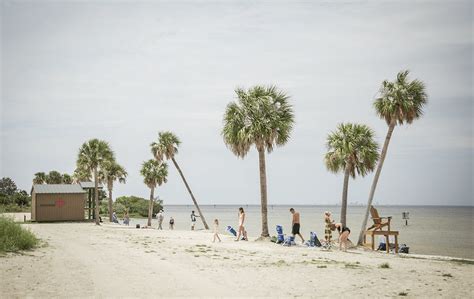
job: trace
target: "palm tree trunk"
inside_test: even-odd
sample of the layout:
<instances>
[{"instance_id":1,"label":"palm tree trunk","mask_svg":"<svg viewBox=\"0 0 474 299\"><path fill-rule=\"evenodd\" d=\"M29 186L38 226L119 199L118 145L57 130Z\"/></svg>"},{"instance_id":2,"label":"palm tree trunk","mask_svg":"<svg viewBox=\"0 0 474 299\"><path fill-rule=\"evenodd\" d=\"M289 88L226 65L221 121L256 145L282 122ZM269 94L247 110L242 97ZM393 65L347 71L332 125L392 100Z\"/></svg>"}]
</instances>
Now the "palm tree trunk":
<instances>
[{"instance_id":1,"label":"palm tree trunk","mask_svg":"<svg viewBox=\"0 0 474 299\"><path fill-rule=\"evenodd\" d=\"M350 174L350 165L347 165L345 171L343 187L341 210L340 223L341 221L342 226L346 226L347 205L348 190L348 186Z\"/></svg>"},{"instance_id":2,"label":"palm tree trunk","mask_svg":"<svg viewBox=\"0 0 474 299\"><path fill-rule=\"evenodd\" d=\"M189 186L178 164L174 158L172 158L172 162L173 162L181 177L188 191L197 210L199 214L205 228L207 230L210 228L205 220L204 216L201 211L199 206Z\"/></svg>"},{"instance_id":3,"label":"palm tree trunk","mask_svg":"<svg viewBox=\"0 0 474 299\"><path fill-rule=\"evenodd\" d=\"M99 205L98 186L98 179L97 168L94 168L94 188L95 206L95 221L96 225L100 225L99 212Z\"/></svg>"},{"instance_id":4,"label":"palm tree trunk","mask_svg":"<svg viewBox=\"0 0 474 299\"><path fill-rule=\"evenodd\" d=\"M150 227L151 227L152 216L153 212L154 194L154 187L151 187L150 190L150 197L148 213L148 221L147 226Z\"/></svg>"},{"instance_id":5,"label":"palm tree trunk","mask_svg":"<svg viewBox=\"0 0 474 299\"><path fill-rule=\"evenodd\" d=\"M269 237L268 223L267 212L267 191L266 172L265 155L264 148L258 149L259 157L259 162L260 182L261 204L262 227L261 237Z\"/></svg>"},{"instance_id":6,"label":"palm tree trunk","mask_svg":"<svg viewBox=\"0 0 474 299\"><path fill-rule=\"evenodd\" d=\"M376 187L378 182L383 165L388 149L389 143L396 124L396 122L392 121L389 126L380 157L375 175L372 184L367 205L365 214L361 228L358 241L358 245L363 245L364 234L366 229L371 206L373 201L374 196Z\"/></svg>"},{"instance_id":7,"label":"palm tree trunk","mask_svg":"<svg viewBox=\"0 0 474 299\"><path fill-rule=\"evenodd\" d=\"M109 215L109 221L112 222L112 211L113 213L112 209L113 205L112 196L112 188L110 188L110 185L108 189L109 193L108 205Z\"/></svg>"}]
</instances>

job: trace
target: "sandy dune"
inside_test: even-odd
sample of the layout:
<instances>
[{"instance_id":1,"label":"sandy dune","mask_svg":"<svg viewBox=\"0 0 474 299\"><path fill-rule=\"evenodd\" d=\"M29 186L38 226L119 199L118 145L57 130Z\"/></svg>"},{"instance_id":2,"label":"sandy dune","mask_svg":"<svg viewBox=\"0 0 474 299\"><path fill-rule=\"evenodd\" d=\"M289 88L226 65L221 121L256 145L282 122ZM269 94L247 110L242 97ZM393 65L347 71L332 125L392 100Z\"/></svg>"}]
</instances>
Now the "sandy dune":
<instances>
[{"instance_id":1,"label":"sandy dune","mask_svg":"<svg viewBox=\"0 0 474 299\"><path fill-rule=\"evenodd\" d=\"M410 297L472 297L474 265L462 262L415 258L404 258L399 256L368 252L361 249L345 253L334 250L328 252L301 246L285 247L271 243L253 242L234 242L230 236L223 236L223 243L211 243L211 233L202 231L160 231L152 229L138 229L106 224L99 227L89 223L60 223L56 224L34 224L26 225L48 244L44 247L19 255L9 255L0 258L0 289L2 298L49 297L189 297L338 297L358 296L395 297L404 292ZM389 263L390 269L378 268L381 263Z\"/></svg>"}]
</instances>

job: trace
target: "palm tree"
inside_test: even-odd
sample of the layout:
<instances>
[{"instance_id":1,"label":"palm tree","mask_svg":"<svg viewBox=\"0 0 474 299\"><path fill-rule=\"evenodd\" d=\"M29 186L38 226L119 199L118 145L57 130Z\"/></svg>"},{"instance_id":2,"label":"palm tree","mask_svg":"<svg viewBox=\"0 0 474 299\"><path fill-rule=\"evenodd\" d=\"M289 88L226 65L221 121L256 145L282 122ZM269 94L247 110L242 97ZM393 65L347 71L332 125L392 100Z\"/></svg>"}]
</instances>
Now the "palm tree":
<instances>
[{"instance_id":1,"label":"palm tree","mask_svg":"<svg viewBox=\"0 0 474 299\"><path fill-rule=\"evenodd\" d=\"M36 174L35 172L35 176L33 180L33 184L45 184L47 179L47 175L43 172L37 172Z\"/></svg>"},{"instance_id":2,"label":"palm tree","mask_svg":"<svg viewBox=\"0 0 474 299\"><path fill-rule=\"evenodd\" d=\"M344 171L344 178L341 209L341 224L346 227L347 200L348 186L350 175L354 180L357 174L363 176L370 172L374 169L379 157L378 149L378 145L374 140L374 132L366 125L348 123L339 125L336 131L328 135L327 140L327 147L328 151L325 157L325 163L328 170L335 173Z\"/></svg>"},{"instance_id":3,"label":"palm tree","mask_svg":"<svg viewBox=\"0 0 474 299\"><path fill-rule=\"evenodd\" d=\"M63 177L62 176L58 171L52 170L47 174L46 179L47 184L61 184L62 182Z\"/></svg>"},{"instance_id":4,"label":"palm tree","mask_svg":"<svg viewBox=\"0 0 474 299\"><path fill-rule=\"evenodd\" d=\"M181 142L176 135L171 132L167 131L162 131L164 132L159 132L158 141L151 144L151 151L156 160L160 162L166 159L171 160L178 171L186 187L197 210L204 225L205 229L210 229L193 194L186 180L182 171L177 162L175 157L178 152L178 148Z\"/></svg>"},{"instance_id":5,"label":"palm tree","mask_svg":"<svg viewBox=\"0 0 474 299\"><path fill-rule=\"evenodd\" d=\"M358 240L358 244L362 246L364 233L366 228L370 210L379 178L388 149L392 134L396 125L410 124L415 120L419 118L423 115L423 107L427 104L428 96L425 89L425 84L421 81L416 79L412 81L408 81L409 70L398 72L395 82L383 81L380 91L380 96L374 101L374 107L378 116L386 121L388 126L388 130L381 153L380 160L371 187L365 214Z\"/></svg>"},{"instance_id":6,"label":"palm tree","mask_svg":"<svg viewBox=\"0 0 474 299\"><path fill-rule=\"evenodd\" d=\"M140 173L144 178L144 182L150 189L150 197L148 213L148 226L151 226L151 222L153 211L154 195L154 191L157 185L161 186L162 184L167 182L168 168L166 163L151 159L142 164L142 167Z\"/></svg>"},{"instance_id":7,"label":"palm tree","mask_svg":"<svg viewBox=\"0 0 474 299\"><path fill-rule=\"evenodd\" d=\"M113 151L110 148L109 144L104 141L96 139L91 139L83 144L79 150L77 162L77 169L80 169L80 171L90 173L94 180L95 208L95 221L97 225L100 225L99 216L99 199L98 188L99 178L98 176L99 170L103 169L104 165L109 162L115 160Z\"/></svg>"},{"instance_id":8,"label":"palm tree","mask_svg":"<svg viewBox=\"0 0 474 299\"><path fill-rule=\"evenodd\" d=\"M109 161L105 163L104 162L104 166L99 175L101 181L106 183L108 188L109 196L108 202L109 214L109 221L112 221L112 203L113 205L112 197L113 185L116 180L120 183L125 183L126 178L127 174L126 170L120 165L114 161Z\"/></svg>"},{"instance_id":9,"label":"palm tree","mask_svg":"<svg viewBox=\"0 0 474 299\"><path fill-rule=\"evenodd\" d=\"M292 107L288 102L289 96L285 93L279 90L274 86L254 86L247 90L239 88L235 90L237 95L238 101L229 103L224 114L224 126L222 130L223 139L228 148L238 157L244 158L254 144L259 155L260 189L261 204L262 226L261 238L269 237L267 213L267 191L266 174L265 151L270 154L275 146L282 146L288 142L294 123L294 115Z\"/></svg>"},{"instance_id":10,"label":"palm tree","mask_svg":"<svg viewBox=\"0 0 474 299\"><path fill-rule=\"evenodd\" d=\"M78 184L77 183L85 181L91 181L91 173L88 171L84 169L78 168L76 168L73 174L72 178L74 183Z\"/></svg>"},{"instance_id":11,"label":"palm tree","mask_svg":"<svg viewBox=\"0 0 474 299\"><path fill-rule=\"evenodd\" d=\"M62 175L62 183L65 184L72 184L73 180L71 176L69 174L65 173L63 174Z\"/></svg>"}]
</instances>

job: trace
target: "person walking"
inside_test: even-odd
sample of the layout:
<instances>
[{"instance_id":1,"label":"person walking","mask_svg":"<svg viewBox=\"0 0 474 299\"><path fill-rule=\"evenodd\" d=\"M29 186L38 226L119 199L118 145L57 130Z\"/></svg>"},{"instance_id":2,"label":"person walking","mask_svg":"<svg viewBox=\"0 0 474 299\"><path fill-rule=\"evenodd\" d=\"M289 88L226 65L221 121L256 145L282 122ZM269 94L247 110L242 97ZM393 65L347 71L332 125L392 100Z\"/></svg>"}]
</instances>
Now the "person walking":
<instances>
[{"instance_id":1,"label":"person walking","mask_svg":"<svg viewBox=\"0 0 474 299\"><path fill-rule=\"evenodd\" d=\"M197 215L196 215L194 210L193 210L190 216L191 218L191 230L194 230L195 229L196 221L196 217L201 217Z\"/></svg>"},{"instance_id":2,"label":"person walking","mask_svg":"<svg viewBox=\"0 0 474 299\"><path fill-rule=\"evenodd\" d=\"M164 219L163 210L160 210L160 211L157 216L158 222L158 229L160 230L164 229L162 227L162 225Z\"/></svg>"},{"instance_id":3,"label":"person walking","mask_svg":"<svg viewBox=\"0 0 474 299\"><path fill-rule=\"evenodd\" d=\"M239 241L241 236L242 234L243 236L243 240L248 240L247 235L247 233L244 226L245 218L245 213L243 208L241 206L239 209L239 222L238 233L237 237L235 241Z\"/></svg>"},{"instance_id":4,"label":"person walking","mask_svg":"<svg viewBox=\"0 0 474 299\"><path fill-rule=\"evenodd\" d=\"M292 215L292 232L294 239L297 234L301 239L302 241L302 243L304 243L304 239L300 232L300 213L295 211L294 208L290 208L290 212Z\"/></svg>"}]
</instances>

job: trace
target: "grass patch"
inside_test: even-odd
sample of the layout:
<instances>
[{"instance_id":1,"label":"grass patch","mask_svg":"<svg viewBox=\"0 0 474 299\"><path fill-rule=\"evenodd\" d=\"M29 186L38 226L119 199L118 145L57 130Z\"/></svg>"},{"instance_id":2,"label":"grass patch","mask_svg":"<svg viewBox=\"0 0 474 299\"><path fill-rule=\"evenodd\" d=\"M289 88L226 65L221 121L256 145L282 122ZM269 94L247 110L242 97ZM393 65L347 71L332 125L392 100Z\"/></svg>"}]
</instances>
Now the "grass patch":
<instances>
[{"instance_id":1,"label":"grass patch","mask_svg":"<svg viewBox=\"0 0 474 299\"><path fill-rule=\"evenodd\" d=\"M450 273L446 273L441 275L444 277L448 277L452 278L453 277Z\"/></svg>"},{"instance_id":2,"label":"grass patch","mask_svg":"<svg viewBox=\"0 0 474 299\"><path fill-rule=\"evenodd\" d=\"M379 268L385 269L389 269L390 267L389 263L383 263L379 265Z\"/></svg>"},{"instance_id":3,"label":"grass patch","mask_svg":"<svg viewBox=\"0 0 474 299\"><path fill-rule=\"evenodd\" d=\"M0 252L16 252L22 250L26 250L31 249L37 247L39 243L39 239L30 231L22 227L19 223L15 223L12 219L6 217L0 216Z\"/></svg>"},{"instance_id":4,"label":"grass patch","mask_svg":"<svg viewBox=\"0 0 474 299\"><path fill-rule=\"evenodd\" d=\"M350 269L355 269L360 268L359 264L357 263L346 263L345 262L344 267Z\"/></svg>"},{"instance_id":5,"label":"grass patch","mask_svg":"<svg viewBox=\"0 0 474 299\"><path fill-rule=\"evenodd\" d=\"M317 265L317 268L327 268L327 266L325 265Z\"/></svg>"},{"instance_id":6,"label":"grass patch","mask_svg":"<svg viewBox=\"0 0 474 299\"><path fill-rule=\"evenodd\" d=\"M409 294L406 292L400 292L399 291L398 296L406 296Z\"/></svg>"}]
</instances>

